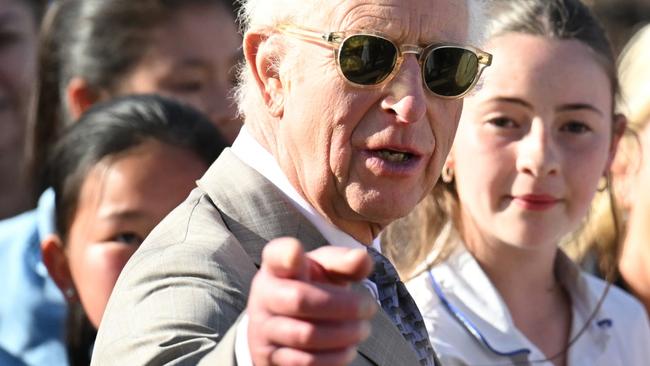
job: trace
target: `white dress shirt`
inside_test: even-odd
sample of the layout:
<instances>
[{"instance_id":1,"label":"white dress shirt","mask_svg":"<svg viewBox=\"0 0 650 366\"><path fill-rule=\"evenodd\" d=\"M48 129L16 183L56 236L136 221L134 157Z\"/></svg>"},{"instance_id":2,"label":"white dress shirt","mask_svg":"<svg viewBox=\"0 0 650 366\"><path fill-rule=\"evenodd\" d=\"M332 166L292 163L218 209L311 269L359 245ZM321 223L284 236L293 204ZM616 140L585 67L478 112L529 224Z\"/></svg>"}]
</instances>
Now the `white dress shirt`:
<instances>
[{"instance_id":1,"label":"white dress shirt","mask_svg":"<svg viewBox=\"0 0 650 366\"><path fill-rule=\"evenodd\" d=\"M531 365L552 366L551 361L544 361L546 357L516 326L504 301L474 257L460 244L454 253L444 262L421 274L407 283L407 287L421 310L431 341L444 365L481 365L486 366ZM567 356L567 364L571 366L623 366L648 365L650 361L650 327L645 310L636 299L614 286L610 288L599 310L594 313L606 287L605 282L580 270L561 250L555 262L558 279L571 298L572 314L571 339L575 338L582 328L587 327L570 347Z\"/></svg>"},{"instance_id":2,"label":"white dress shirt","mask_svg":"<svg viewBox=\"0 0 650 366\"><path fill-rule=\"evenodd\" d=\"M365 250L366 246L338 228L317 212L297 191L291 184L270 152L260 145L247 130L244 124L232 146L231 150L240 160L262 175L280 190L290 201L314 226L327 241L332 245L350 248L361 248ZM253 366L248 346L247 333L248 318L245 313L237 328L235 351L238 365ZM375 298L378 298L376 286L370 280L363 280L363 285L368 288ZM374 239L372 244L373 248L381 253L379 237Z\"/></svg>"}]
</instances>

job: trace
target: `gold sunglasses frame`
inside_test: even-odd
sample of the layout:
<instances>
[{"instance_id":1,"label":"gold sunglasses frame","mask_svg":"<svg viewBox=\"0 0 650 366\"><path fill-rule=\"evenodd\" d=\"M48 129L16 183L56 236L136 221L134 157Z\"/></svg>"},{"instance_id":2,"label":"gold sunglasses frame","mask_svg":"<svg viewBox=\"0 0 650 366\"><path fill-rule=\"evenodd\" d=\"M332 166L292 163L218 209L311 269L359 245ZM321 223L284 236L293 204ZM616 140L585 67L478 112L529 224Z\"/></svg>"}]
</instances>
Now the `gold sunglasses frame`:
<instances>
[{"instance_id":1,"label":"gold sunglasses frame","mask_svg":"<svg viewBox=\"0 0 650 366\"><path fill-rule=\"evenodd\" d=\"M443 43L435 43L425 47L411 44L403 44L399 46L392 40L385 35L379 32L365 30L361 31L353 31L321 32L293 25L286 24L276 27L283 34L291 36L308 41L314 41L332 48L334 52L338 72L342 78L355 87L364 88L374 88L388 83L398 73L404 58L404 54L415 54L420 65L421 77L426 90L435 96L444 99L458 99L463 97L473 89L478 81L485 67L491 66L492 60L492 55L475 47L447 42ZM351 36L366 35L377 37L385 40L391 43L397 51L397 57L390 74L378 83L369 85L359 84L349 80L343 73L339 60L339 54L343 43ZM476 74L469 87L462 94L451 96L446 96L435 93L427 86L424 77L424 58L420 55L427 55L434 51L442 48L453 48L466 50L471 52L477 57L478 63Z\"/></svg>"}]
</instances>

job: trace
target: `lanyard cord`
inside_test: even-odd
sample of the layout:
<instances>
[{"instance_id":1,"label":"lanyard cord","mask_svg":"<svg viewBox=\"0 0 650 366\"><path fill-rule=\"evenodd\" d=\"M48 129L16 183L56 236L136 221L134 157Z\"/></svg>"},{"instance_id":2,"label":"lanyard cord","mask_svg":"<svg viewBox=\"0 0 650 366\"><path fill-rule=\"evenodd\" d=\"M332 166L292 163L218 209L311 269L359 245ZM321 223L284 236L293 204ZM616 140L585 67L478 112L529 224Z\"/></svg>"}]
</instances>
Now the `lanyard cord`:
<instances>
[{"instance_id":1,"label":"lanyard cord","mask_svg":"<svg viewBox=\"0 0 650 366\"><path fill-rule=\"evenodd\" d=\"M529 349L525 348L509 352L501 352L492 347L474 324L461 313L459 309L449 302L439 285L432 274L432 269L428 269L427 273L434 291L446 309L459 324L476 340L492 352L500 356L511 357L526 355L531 352ZM569 340L564 348L552 356L542 359L528 361L528 363L542 363L550 361L560 357L568 351L586 331L602 306L612 284L610 281L608 281L594 309L590 314L587 320L574 337ZM509 364L502 364L505 366L511 365Z\"/></svg>"}]
</instances>

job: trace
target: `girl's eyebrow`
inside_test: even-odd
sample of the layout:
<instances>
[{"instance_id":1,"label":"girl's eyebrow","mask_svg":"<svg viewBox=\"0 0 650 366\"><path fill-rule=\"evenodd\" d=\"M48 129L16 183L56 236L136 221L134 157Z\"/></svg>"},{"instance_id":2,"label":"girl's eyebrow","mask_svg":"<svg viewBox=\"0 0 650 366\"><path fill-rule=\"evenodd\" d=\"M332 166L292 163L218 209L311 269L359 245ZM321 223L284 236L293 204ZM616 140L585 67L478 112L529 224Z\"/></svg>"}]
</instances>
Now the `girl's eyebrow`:
<instances>
[{"instance_id":1,"label":"girl's eyebrow","mask_svg":"<svg viewBox=\"0 0 650 366\"><path fill-rule=\"evenodd\" d=\"M601 110L594 106L590 104L586 103L570 103L559 106L556 109L557 112L566 112L578 110L588 110L593 112L601 116L605 115ZM516 104L527 108L532 110L534 109L532 105L526 101L520 98L512 97L496 97L496 98L491 99L495 101Z\"/></svg>"},{"instance_id":2,"label":"girl's eyebrow","mask_svg":"<svg viewBox=\"0 0 650 366\"><path fill-rule=\"evenodd\" d=\"M111 210L113 209L100 212L100 217L104 219L115 220L131 220L139 218L146 216L145 212L138 209L124 209Z\"/></svg>"},{"instance_id":3,"label":"girl's eyebrow","mask_svg":"<svg viewBox=\"0 0 650 366\"><path fill-rule=\"evenodd\" d=\"M534 109L532 105L526 101L520 98L512 97L497 97L492 99L494 101L515 104L525 107L528 109L532 110Z\"/></svg>"},{"instance_id":4,"label":"girl's eyebrow","mask_svg":"<svg viewBox=\"0 0 650 366\"><path fill-rule=\"evenodd\" d=\"M594 106L590 104L586 103L571 103L573 104L569 104L563 105L561 106L556 109L558 112L562 112L578 110L589 110L594 112L601 116L605 115L604 114L603 112Z\"/></svg>"}]
</instances>

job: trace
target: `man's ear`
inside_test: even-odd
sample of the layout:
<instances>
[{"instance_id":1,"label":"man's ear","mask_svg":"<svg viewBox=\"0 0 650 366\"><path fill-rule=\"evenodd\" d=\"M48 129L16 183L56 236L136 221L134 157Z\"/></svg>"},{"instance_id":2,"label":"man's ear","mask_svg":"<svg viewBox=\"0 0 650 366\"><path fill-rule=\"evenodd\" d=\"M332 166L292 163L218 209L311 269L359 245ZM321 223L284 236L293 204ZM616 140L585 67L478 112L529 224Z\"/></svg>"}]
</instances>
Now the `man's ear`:
<instances>
[{"instance_id":1,"label":"man's ear","mask_svg":"<svg viewBox=\"0 0 650 366\"><path fill-rule=\"evenodd\" d=\"M260 31L253 31L245 33L243 45L245 56L249 70L253 74L260 93L270 115L277 118L281 118L284 111L284 95L285 89L280 77L277 67L280 59L282 49L281 45L273 39L278 39Z\"/></svg>"},{"instance_id":2,"label":"man's ear","mask_svg":"<svg viewBox=\"0 0 650 366\"><path fill-rule=\"evenodd\" d=\"M73 77L68 83L65 90L65 95L71 117L76 120L92 105L99 99L96 93L91 88L85 80L79 77Z\"/></svg>"},{"instance_id":3,"label":"man's ear","mask_svg":"<svg viewBox=\"0 0 650 366\"><path fill-rule=\"evenodd\" d=\"M57 234L48 234L41 242L41 248L43 261L50 275L58 287L65 296L68 302L77 302L79 301L72 278L67 257L65 253L61 239Z\"/></svg>"}]
</instances>

